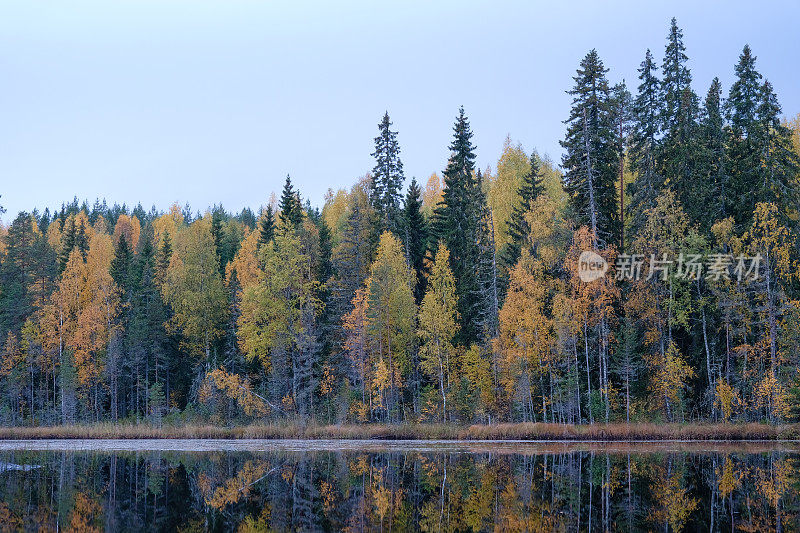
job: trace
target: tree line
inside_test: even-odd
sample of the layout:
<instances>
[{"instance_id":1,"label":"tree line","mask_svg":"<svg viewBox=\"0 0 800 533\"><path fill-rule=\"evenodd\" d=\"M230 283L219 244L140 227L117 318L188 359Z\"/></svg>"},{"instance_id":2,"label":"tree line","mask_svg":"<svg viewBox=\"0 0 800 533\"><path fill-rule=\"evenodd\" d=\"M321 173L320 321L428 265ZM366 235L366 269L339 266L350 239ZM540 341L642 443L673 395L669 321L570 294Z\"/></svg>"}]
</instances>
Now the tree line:
<instances>
[{"instance_id":1,"label":"tree line","mask_svg":"<svg viewBox=\"0 0 800 533\"><path fill-rule=\"evenodd\" d=\"M650 420L789 420L800 405L800 268L799 264L800 118L786 122L772 86L757 70L754 53L745 45L726 98L716 77L702 100L693 88L682 32L673 18L660 66L648 49L641 64L635 95L622 83L612 84L597 50L590 50L576 69L560 165L508 140L494 170L477 168L472 129L463 107L457 114L446 168L423 186L414 179L406 186L398 136L387 112L378 125L373 169L348 190L328 191L322 209L310 206L287 175L282 193L257 214L247 208L235 215L216 205L202 214L174 204L167 212L73 201L54 212L20 212L0 238L1 422L16 425L130 420L239 422L256 419L331 422L455 422L542 421L560 423ZM610 265L607 275L589 283L581 277L586 251ZM636 277L621 267L639 258ZM744 257L752 259L743 277Z\"/></svg>"}]
</instances>

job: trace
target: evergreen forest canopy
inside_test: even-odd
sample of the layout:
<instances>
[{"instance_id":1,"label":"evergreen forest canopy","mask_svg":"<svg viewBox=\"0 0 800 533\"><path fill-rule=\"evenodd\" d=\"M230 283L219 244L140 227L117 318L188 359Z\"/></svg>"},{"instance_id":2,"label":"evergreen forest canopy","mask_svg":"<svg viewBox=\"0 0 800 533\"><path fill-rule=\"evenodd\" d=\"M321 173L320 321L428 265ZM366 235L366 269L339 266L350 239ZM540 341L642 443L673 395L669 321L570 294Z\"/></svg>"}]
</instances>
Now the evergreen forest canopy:
<instances>
[{"instance_id":1,"label":"evergreen forest canopy","mask_svg":"<svg viewBox=\"0 0 800 533\"><path fill-rule=\"evenodd\" d=\"M782 421L800 418L800 116L787 123L771 84L758 72L755 54L745 45L735 67L735 82L725 91L716 77L702 97L695 92L681 30L672 19L662 60L646 50L635 89L612 83L596 49L586 54L575 71L560 165L507 141L494 171L477 169L471 126L463 107L457 114L446 168L423 186L412 179L406 188L398 136L387 113L379 123L372 171L348 190L329 191L322 209L313 208L287 177L281 194L257 214L246 208L235 215L216 205L201 216L175 204L168 212L73 202L54 212L22 212L0 233L0 422L8 426L106 421L237 422L295 420L324 423L445 421L458 423L516 421L587 423L611 421ZM590 283L581 280L583 251L592 251L612 265L608 275ZM717 269L687 277L684 257L713 258ZM619 266L634 257L644 257L639 277L620 275ZM746 279L736 275L737 258L760 257ZM676 268L664 270L650 258L674 259Z\"/></svg>"}]
</instances>

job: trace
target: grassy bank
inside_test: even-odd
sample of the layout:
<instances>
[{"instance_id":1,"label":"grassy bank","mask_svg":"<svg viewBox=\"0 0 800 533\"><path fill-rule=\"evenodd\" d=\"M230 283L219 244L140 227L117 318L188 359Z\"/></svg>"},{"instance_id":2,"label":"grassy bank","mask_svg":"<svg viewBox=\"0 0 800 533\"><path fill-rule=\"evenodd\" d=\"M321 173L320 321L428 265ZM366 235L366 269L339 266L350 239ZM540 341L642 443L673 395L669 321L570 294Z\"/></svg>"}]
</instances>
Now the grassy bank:
<instances>
[{"instance_id":1,"label":"grassy bank","mask_svg":"<svg viewBox=\"0 0 800 533\"><path fill-rule=\"evenodd\" d=\"M611 441L656 440L791 440L800 438L800 424L778 425L756 424L660 424L648 423L626 424L622 423L585 425L578 426L536 423L458 426L445 424L384 424L308 426L286 424L221 427L206 425L192 425L172 427L158 427L147 425L104 424L36 427L0 427L0 439L143 439L148 438L163 439L365 439L478 440L554 440L573 441L588 440Z\"/></svg>"}]
</instances>

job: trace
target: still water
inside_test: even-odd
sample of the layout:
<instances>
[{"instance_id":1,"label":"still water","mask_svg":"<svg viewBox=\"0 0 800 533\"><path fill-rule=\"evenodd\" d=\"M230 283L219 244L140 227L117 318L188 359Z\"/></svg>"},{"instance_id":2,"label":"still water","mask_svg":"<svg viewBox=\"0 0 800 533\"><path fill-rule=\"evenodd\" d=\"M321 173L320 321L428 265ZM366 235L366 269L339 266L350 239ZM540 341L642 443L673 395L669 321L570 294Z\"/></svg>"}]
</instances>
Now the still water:
<instances>
[{"instance_id":1,"label":"still water","mask_svg":"<svg viewBox=\"0 0 800 533\"><path fill-rule=\"evenodd\" d=\"M615 444L586 443L313 441L94 441L0 441L0 530L165 531L490 531L800 531L800 446L790 443L649 443Z\"/></svg>"}]
</instances>

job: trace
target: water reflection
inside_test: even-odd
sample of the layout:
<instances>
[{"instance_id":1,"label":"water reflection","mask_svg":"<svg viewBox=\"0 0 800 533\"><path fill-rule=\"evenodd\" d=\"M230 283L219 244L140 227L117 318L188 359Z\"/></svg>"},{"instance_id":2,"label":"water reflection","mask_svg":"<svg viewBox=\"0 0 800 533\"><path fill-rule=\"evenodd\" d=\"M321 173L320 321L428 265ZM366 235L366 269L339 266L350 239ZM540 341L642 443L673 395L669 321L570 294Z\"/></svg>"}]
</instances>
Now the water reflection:
<instances>
[{"instance_id":1,"label":"water reflection","mask_svg":"<svg viewBox=\"0 0 800 533\"><path fill-rule=\"evenodd\" d=\"M426 445L416 450L414 445L352 444L337 446L336 442L300 452L301 445L288 443L226 451L223 444L204 451L18 450L6 442L0 452L0 530L43 530L296 531L336 530L357 531L696 531L792 531L798 529L800 470L797 451L773 444L742 446L720 445L626 446L572 445Z\"/></svg>"}]
</instances>

